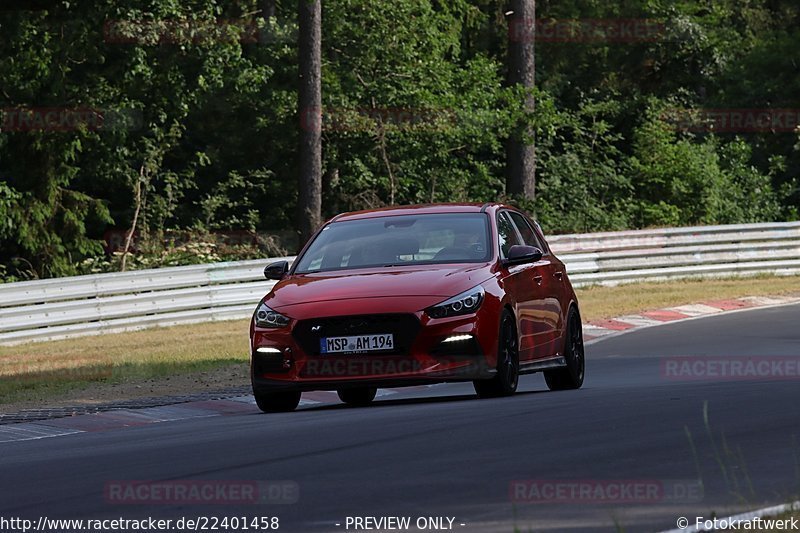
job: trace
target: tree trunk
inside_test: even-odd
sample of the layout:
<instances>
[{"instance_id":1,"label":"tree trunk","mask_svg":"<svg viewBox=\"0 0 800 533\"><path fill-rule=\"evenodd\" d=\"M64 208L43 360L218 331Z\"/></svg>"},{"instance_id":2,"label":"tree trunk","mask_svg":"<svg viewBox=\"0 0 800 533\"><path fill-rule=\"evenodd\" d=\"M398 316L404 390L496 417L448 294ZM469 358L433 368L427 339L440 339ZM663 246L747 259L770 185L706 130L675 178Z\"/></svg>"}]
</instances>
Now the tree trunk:
<instances>
[{"instance_id":1,"label":"tree trunk","mask_svg":"<svg viewBox=\"0 0 800 533\"><path fill-rule=\"evenodd\" d=\"M321 0L299 0L299 52L300 80L298 105L300 117L300 163L298 213L298 225L301 247L312 235L321 223L322 156L321 91Z\"/></svg>"},{"instance_id":2,"label":"tree trunk","mask_svg":"<svg viewBox=\"0 0 800 533\"><path fill-rule=\"evenodd\" d=\"M125 273L127 265L127 257L131 248L133 238L136 231L139 217L144 201L143 195L144 175L144 165L141 166L139 176L136 181L134 189L135 197L135 210L130 229L127 233L123 250L121 261L120 271Z\"/></svg>"},{"instance_id":3,"label":"tree trunk","mask_svg":"<svg viewBox=\"0 0 800 533\"><path fill-rule=\"evenodd\" d=\"M508 82L510 86L521 85L529 91L533 89L535 80L535 0L509 0L507 12L509 29L508 34ZM522 196L532 201L535 197L535 148L533 142L533 132L524 127L520 127L507 142L507 173L506 194ZM534 100L531 93L525 100L525 107L531 113L534 108Z\"/></svg>"},{"instance_id":4,"label":"tree trunk","mask_svg":"<svg viewBox=\"0 0 800 533\"><path fill-rule=\"evenodd\" d=\"M273 18L274 18L276 10L276 0L261 0L261 10L262 18L268 21Z\"/></svg>"}]
</instances>

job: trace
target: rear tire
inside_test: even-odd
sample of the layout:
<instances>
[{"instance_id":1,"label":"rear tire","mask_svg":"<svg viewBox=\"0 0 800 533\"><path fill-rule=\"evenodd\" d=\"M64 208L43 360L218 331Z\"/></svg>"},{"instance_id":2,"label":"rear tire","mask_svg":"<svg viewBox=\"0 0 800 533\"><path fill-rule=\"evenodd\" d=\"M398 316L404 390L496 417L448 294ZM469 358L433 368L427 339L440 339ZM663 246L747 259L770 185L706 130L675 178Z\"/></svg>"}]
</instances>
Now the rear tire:
<instances>
[{"instance_id":1,"label":"rear tire","mask_svg":"<svg viewBox=\"0 0 800 533\"><path fill-rule=\"evenodd\" d=\"M564 354L567 363L566 367L545 371L544 375L547 386L551 391L579 389L583 385L585 370L585 358L581 320L576 308L572 307L569 312Z\"/></svg>"},{"instance_id":2,"label":"rear tire","mask_svg":"<svg viewBox=\"0 0 800 533\"><path fill-rule=\"evenodd\" d=\"M371 387L358 387L338 390L337 393L341 401L349 405L361 407L367 406L372 403L372 402L376 396L377 388Z\"/></svg>"},{"instance_id":3,"label":"rear tire","mask_svg":"<svg viewBox=\"0 0 800 533\"><path fill-rule=\"evenodd\" d=\"M255 401L260 410L266 413L289 412L295 410L299 404L301 396L301 392L297 391L291 391L287 392L265 393L254 392Z\"/></svg>"},{"instance_id":4,"label":"rear tire","mask_svg":"<svg viewBox=\"0 0 800 533\"><path fill-rule=\"evenodd\" d=\"M519 379L519 342L514 317L508 310L504 310L501 317L498 350L497 373L493 378L486 380L476 380L472 383L479 398L491 398L509 396L513 395L516 391Z\"/></svg>"}]
</instances>

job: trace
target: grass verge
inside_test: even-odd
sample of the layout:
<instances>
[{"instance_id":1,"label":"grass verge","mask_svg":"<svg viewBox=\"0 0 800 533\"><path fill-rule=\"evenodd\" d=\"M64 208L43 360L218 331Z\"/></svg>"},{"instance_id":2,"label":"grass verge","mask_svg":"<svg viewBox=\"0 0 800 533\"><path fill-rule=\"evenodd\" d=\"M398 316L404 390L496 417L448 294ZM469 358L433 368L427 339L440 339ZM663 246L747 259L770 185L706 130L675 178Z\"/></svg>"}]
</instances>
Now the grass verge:
<instances>
[{"instance_id":1,"label":"grass verge","mask_svg":"<svg viewBox=\"0 0 800 533\"><path fill-rule=\"evenodd\" d=\"M755 277L727 279L699 279L652 283L638 283L613 287L594 286L576 290L579 300L584 321L610 318L639 313L643 311L715 300L732 299L749 296L767 296L800 295L800 276L777 277L772 275Z\"/></svg>"},{"instance_id":2,"label":"grass verge","mask_svg":"<svg viewBox=\"0 0 800 533\"><path fill-rule=\"evenodd\" d=\"M0 411L9 412L23 408L81 403L95 403L149 396L188 394L201 391L247 385L248 337L248 324L245 320L151 329L134 332L85 337L51 342L27 344L0 348Z\"/></svg>"},{"instance_id":3,"label":"grass verge","mask_svg":"<svg viewBox=\"0 0 800 533\"><path fill-rule=\"evenodd\" d=\"M0 411L7 412L32 407L106 401L149 396L180 394L247 385L248 322L244 320L154 329L0 348ZM577 290L584 321L634 314L646 310L713 300L753 296L800 294L800 276L788 277L761 277L741 279L695 280L632 284L613 287L591 287Z\"/></svg>"}]
</instances>

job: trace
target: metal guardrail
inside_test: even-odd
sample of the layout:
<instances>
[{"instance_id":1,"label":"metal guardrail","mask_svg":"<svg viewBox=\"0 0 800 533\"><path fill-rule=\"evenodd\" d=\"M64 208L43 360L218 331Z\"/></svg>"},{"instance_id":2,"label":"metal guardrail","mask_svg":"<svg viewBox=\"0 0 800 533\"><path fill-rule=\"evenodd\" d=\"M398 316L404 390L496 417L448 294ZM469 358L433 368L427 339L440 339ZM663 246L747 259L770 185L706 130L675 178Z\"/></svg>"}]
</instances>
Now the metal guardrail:
<instances>
[{"instance_id":1,"label":"metal guardrail","mask_svg":"<svg viewBox=\"0 0 800 533\"><path fill-rule=\"evenodd\" d=\"M244 318L249 317L258 301L275 283L263 279L263 268L271 259L187 266L16 283L0 285L0 345L181 324ZM610 285L637 281L700 277L750 275L764 273L783 275L800 274L800 222L698 227L550 236L548 241L555 252L566 264L572 283L577 286L596 284Z\"/></svg>"},{"instance_id":2,"label":"metal guardrail","mask_svg":"<svg viewBox=\"0 0 800 533\"><path fill-rule=\"evenodd\" d=\"M83 335L134 330L148 327L244 318L252 313L257 302L275 283L263 278L263 269L267 260L254 260L93 275L6 284L0 286L0 344L13 344L35 340L49 340Z\"/></svg>"},{"instance_id":3,"label":"metal guardrail","mask_svg":"<svg viewBox=\"0 0 800 533\"><path fill-rule=\"evenodd\" d=\"M572 283L577 286L596 284L608 285L647 280L652 281L693 277L717 277L762 274L788 275L800 274L800 222L677 228L553 236L547 239L555 252L566 264Z\"/></svg>"}]
</instances>

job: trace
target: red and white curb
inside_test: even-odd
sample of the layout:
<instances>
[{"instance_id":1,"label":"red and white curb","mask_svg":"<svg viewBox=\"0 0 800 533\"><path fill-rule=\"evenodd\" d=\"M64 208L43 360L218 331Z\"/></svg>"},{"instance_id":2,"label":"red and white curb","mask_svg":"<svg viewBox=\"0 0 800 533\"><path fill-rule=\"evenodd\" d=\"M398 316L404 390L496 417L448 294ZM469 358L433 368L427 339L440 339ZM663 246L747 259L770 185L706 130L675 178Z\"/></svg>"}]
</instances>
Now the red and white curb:
<instances>
[{"instance_id":1,"label":"red and white curb","mask_svg":"<svg viewBox=\"0 0 800 533\"><path fill-rule=\"evenodd\" d=\"M228 400L215 400L137 409L120 409L97 413L79 415L32 422L25 422L0 426L0 443L7 442L36 440L47 438L147 425L155 423L223 415L253 410L244 404Z\"/></svg>"},{"instance_id":2,"label":"red and white curb","mask_svg":"<svg viewBox=\"0 0 800 533\"><path fill-rule=\"evenodd\" d=\"M137 427L157 423L191 419L242 414L258 413L252 394L220 400L211 400L137 409L118 409L96 413L78 415L39 421L0 425L0 443L36 440L47 438L132 427ZM336 392L326 391L304 392L299 407L310 407L339 404L340 401ZM391 396L399 392L423 386L398 389L379 389L377 397Z\"/></svg>"},{"instance_id":3,"label":"red and white curb","mask_svg":"<svg viewBox=\"0 0 800 533\"><path fill-rule=\"evenodd\" d=\"M583 325L584 338L587 344L604 338L645 328L657 326L675 322L705 317L718 314L761 308L773 307L800 303L800 297L787 296L783 297L760 297L753 296L734 299L716 300L693 304L648 311L635 315L629 315L608 319L592 321Z\"/></svg>"}]
</instances>

